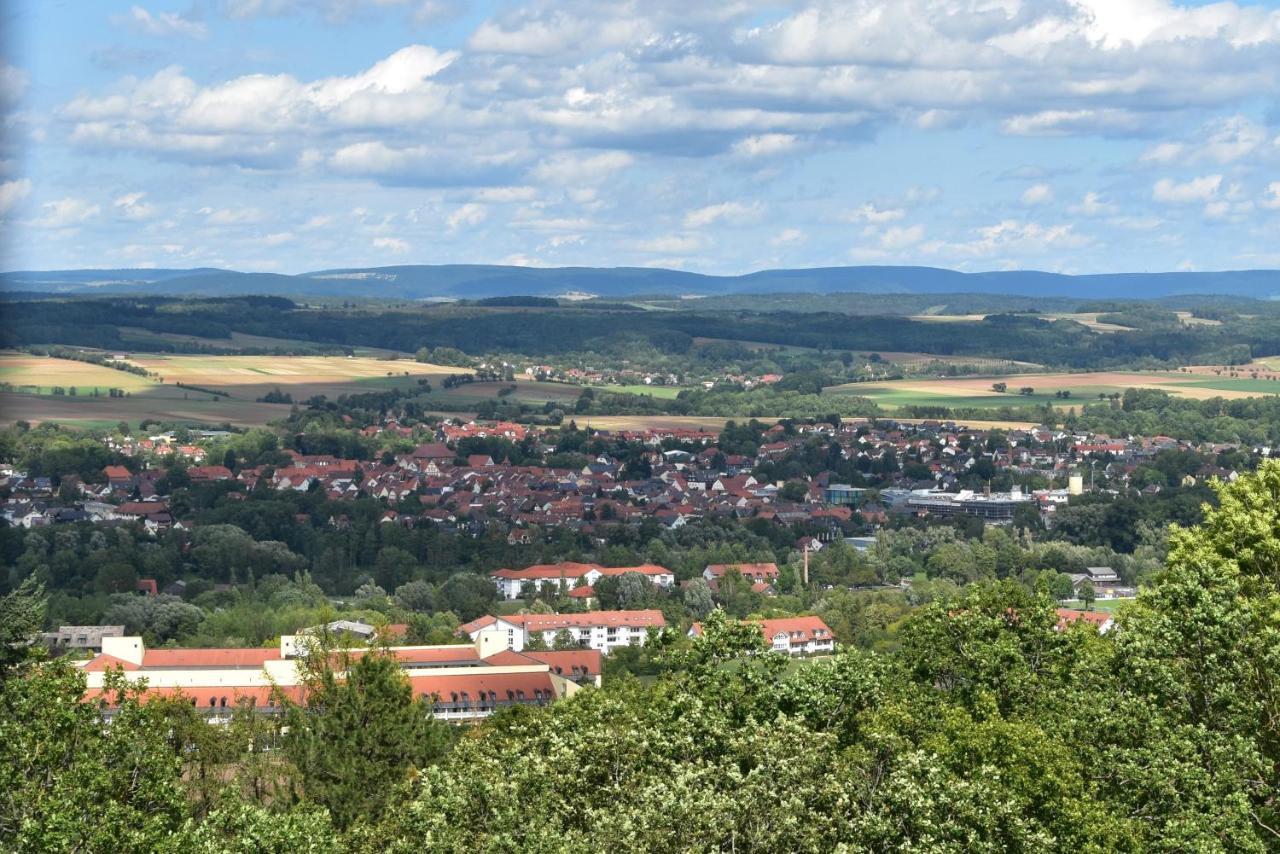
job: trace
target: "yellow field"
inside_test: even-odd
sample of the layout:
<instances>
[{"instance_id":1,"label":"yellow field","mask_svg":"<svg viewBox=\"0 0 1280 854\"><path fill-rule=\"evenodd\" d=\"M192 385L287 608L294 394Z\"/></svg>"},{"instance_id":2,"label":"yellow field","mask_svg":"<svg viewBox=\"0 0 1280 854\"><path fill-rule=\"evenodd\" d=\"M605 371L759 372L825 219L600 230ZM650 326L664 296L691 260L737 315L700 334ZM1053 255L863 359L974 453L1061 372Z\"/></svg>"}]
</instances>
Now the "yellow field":
<instances>
[{"instance_id":1,"label":"yellow field","mask_svg":"<svg viewBox=\"0 0 1280 854\"><path fill-rule=\"evenodd\" d=\"M320 393L330 396L398 387L414 387L418 379L426 378L435 382L451 373L470 373L468 369L446 367L404 359L391 361L365 357L291 356L131 355L129 361L146 369L168 385L179 383L224 391L236 398L256 399L277 388L289 393L298 401Z\"/></svg>"},{"instance_id":2,"label":"yellow field","mask_svg":"<svg viewBox=\"0 0 1280 854\"><path fill-rule=\"evenodd\" d=\"M0 422L52 420L96 426L147 419L204 423L260 424L288 415L289 405L258 403L258 399L277 388L300 401L321 393L330 397L395 388L418 389L418 379L429 379L436 388L448 373L468 373L466 369L420 363L410 360L388 361L365 357L196 356L132 355L127 360L151 372L154 376L144 376L83 362L0 352L0 379L11 391L0 395ZM123 389L129 397L109 398L109 388ZM64 394L53 395L54 386L63 388ZM223 392L216 395L199 389Z\"/></svg>"}]
</instances>

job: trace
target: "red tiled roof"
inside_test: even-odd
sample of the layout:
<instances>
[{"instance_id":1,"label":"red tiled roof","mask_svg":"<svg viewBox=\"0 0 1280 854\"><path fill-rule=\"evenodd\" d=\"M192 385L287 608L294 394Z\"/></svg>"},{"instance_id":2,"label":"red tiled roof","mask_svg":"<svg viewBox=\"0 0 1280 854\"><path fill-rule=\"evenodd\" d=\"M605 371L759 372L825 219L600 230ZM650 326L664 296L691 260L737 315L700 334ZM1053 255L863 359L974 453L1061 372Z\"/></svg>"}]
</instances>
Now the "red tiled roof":
<instances>
[{"instance_id":1,"label":"red tiled roof","mask_svg":"<svg viewBox=\"0 0 1280 854\"><path fill-rule=\"evenodd\" d=\"M562 628L581 628L597 626L661 627L665 625L665 619L661 611L654 609L629 611L596 611L577 614L539 614L517 615L502 618L508 621L523 626L530 631L545 631Z\"/></svg>"},{"instance_id":2,"label":"red tiled roof","mask_svg":"<svg viewBox=\"0 0 1280 854\"><path fill-rule=\"evenodd\" d=\"M778 576L778 569L775 563L738 563L734 564L713 564L706 567L714 577L720 577L731 569L736 569L742 576L752 576L761 575L774 577Z\"/></svg>"},{"instance_id":3,"label":"red tiled roof","mask_svg":"<svg viewBox=\"0 0 1280 854\"><path fill-rule=\"evenodd\" d=\"M211 707L222 708L221 700L226 697L226 708L232 708L242 699L249 699L257 706L267 706L272 704L272 695L276 689L271 686L232 686L220 685L200 687L147 687L140 697L143 702L160 699L178 699L195 700L196 708ZM109 705L114 705L115 691L93 688L85 691L84 701L92 703L105 698ZM302 697L300 685L278 688L287 698L297 701Z\"/></svg>"},{"instance_id":4,"label":"red tiled roof","mask_svg":"<svg viewBox=\"0 0 1280 854\"><path fill-rule=\"evenodd\" d=\"M553 579L563 577L570 578L579 577L598 567L591 564L572 562L561 562L563 563L534 565L521 570L509 569L504 568L490 573L491 577L499 578L524 580L531 579Z\"/></svg>"},{"instance_id":5,"label":"red tiled roof","mask_svg":"<svg viewBox=\"0 0 1280 854\"><path fill-rule=\"evenodd\" d=\"M573 674L576 667L581 672L593 676L602 674L602 653L598 650L581 649L583 650L545 650L541 651L527 650L520 652L505 650L490 656L484 660L489 663L500 666L536 664L547 664L558 675Z\"/></svg>"},{"instance_id":6,"label":"red tiled roof","mask_svg":"<svg viewBox=\"0 0 1280 854\"><path fill-rule=\"evenodd\" d=\"M502 673L488 673L483 668L464 674L435 676L429 675L410 677L414 697L435 697L444 702L453 702L452 695L456 693L460 702L462 693L466 692L472 702L480 701L480 692L494 692L499 701L508 701L507 691L514 693L522 691L526 700L534 700L534 691L543 691L554 696L555 692L550 672Z\"/></svg>"},{"instance_id":7,"label":"red tiled roof","mask_svg":"<svg viewBox=\"0 0 1280 854\"><path fill-rule=\"evenodd\" d=\"M194 668L198 667L219 668L262 667L266 661L282 659L278 646L273 648L225 648L203 649L149 649L144 652L142 669L157 668Z\"/></svg>"},{"instance_id":8,"label":"red tiled roof","mask_svg":"<svg viewBox=\"0 0 1280 854\"><path fill-rule=\"evenodd\" d=\"M630 572L635 572L650 576L665 575L675 575L672 571L662 566L650 564L642 564L644 565L620 567L600 567L599 570L603 576L618 576Z\"/></svg>"}]
</instances>

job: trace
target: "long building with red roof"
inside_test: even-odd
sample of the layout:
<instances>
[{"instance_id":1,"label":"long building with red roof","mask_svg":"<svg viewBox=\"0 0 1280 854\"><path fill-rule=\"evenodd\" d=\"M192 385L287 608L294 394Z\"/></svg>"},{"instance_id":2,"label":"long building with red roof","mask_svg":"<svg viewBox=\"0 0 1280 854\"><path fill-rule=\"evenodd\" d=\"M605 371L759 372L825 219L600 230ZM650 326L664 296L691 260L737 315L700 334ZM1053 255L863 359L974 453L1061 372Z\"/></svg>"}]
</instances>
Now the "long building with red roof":
<instances>
[{"instance_id":1,"label":"long building with red roof","mask_svg":"<svg viewBox=\"0 0 1280 854\"><path fill-rule=\"evenodd\" d=\"M99 702L109 717L115 699L105 688L108 671L119 670L128 682L145 682L142 700L183 698L216 722L225 722L243 702L265 712L277 712L281 697L297 702L305 698L301 664L308 649L301 636L284 636L277 648L147 649L140 636L104 638L103 651L82 666L86 679L85 700ZM505 634L498 629L475 632L470 644L391 647L389 651L399 663L417 697L427 698L436 718L458 723L478 720L507 705L543 705L571 695L583 684L600 685L600 653L592 650L520 653L509 650ZM355 657L369 653L365 648L349 651Z\"/></svg>"},{"instance_id":2,"label":"long building with red roof","mask_svg":"<svg viewBox=\"0 0 1280 854\"><path fill-rule=\"evenodd\" d=\"M489 573L501 597L510 600L518 599L530 592L539 592L546 588L561 588L565 594L576 588L593 586L601 577L616 576L634 572L646 576L655 585L669 587L675 585L675 574L665 567L652 564L618 567L606 567L596 564L566 561L552 564L537 564L519 570L505 568Z\"/></svg>"}]
</instances>

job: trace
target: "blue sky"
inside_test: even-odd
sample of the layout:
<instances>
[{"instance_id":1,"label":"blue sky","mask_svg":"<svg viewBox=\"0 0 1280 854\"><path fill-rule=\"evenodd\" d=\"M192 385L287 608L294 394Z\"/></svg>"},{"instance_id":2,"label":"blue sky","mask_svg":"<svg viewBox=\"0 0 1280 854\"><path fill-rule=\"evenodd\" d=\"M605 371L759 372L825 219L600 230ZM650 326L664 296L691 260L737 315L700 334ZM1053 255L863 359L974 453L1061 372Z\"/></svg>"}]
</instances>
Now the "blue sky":
<instances>
[{"instance_id":1,"label":"blue sky","mask_svg":"<svg viewBox=\"0 0 1280 854\"><path fill-rule=\"evenodd\" d=\"M291 273L340 266L461 262L548 265L660 265L720 274L798 265L925 264L968 270L1031 268L1073 272L1280 267L1280 12L1276 2L1194 4L1149 0L846 0L811 3L591 1L467 4L446 0L145 0L139 2L12 0L4 6L0 52L0 223L5 269L218 266Z\"/></svg>"}]
</instances>

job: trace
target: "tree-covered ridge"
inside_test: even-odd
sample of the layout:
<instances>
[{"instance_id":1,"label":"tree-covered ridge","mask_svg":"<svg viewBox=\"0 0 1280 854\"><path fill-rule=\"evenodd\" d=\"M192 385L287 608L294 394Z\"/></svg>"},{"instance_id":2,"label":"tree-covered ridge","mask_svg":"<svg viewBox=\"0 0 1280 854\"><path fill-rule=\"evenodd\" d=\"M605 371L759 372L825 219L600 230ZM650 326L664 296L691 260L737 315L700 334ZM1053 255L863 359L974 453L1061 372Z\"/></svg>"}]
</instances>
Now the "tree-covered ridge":
<instances>
[{"instance_id":1,"label":"tree-covered ridge","mask_svg":"<svg viewBox=\"0 0 1280 854\"><path fill-rule=\"evenodd\" d=\"M615 354L638 344L669 354L690 354L696 339L715 339L834 351L915 351L954 356L984 356L1076 369L1156 364L1246 363L1250 357L1280 354L1280 327L1264 306L1252 314L1227 312L1219 325L1167 326L1158 310L1139 308L1126 331L1099 332L1071 319L1044 319L1032 313L993 313L978 321L931 323L896 315L854 316L835 311L814 312L732 309L703 310L696 305L660 311L637 311L633 306L606 304L581 306L368 304L303 307L279 297L239 297L181 300L152 297L103 297L11 301L2 304L7 321L0 333L0 347L59 344L107 348L166 349L178 346L151 338L139 342L132 329L227 340L232 332L309 342L327 347L378 347L414 353L424 347L450 347L472 355L500 352L530 355L556 355L582 351Z\"/></svg>"},{"instance_id":2,"label":"tree-covered ridge","mask_svg":"<svg viewBox=\"0 0 1280 854\"><path fill-rule=\"evenodd\" d=\"M908 617L896 652L854 650L800 667L759 649L760 635L713 613L700 640L663 639L667 672L651 684L624 679L547 708L511 710L470 731L439 759L439 734L405 722L409 694L395 689L396 670L376 667L349 680L350 690L367 692L365 725L406 746L374 767L343 755L350 727L312 728L333 733L324 787L308 781L287 741L267 777L292 783L289 797L254 789L265 773L243 730L230 730L223 755L173 722L184 704L140 704L126 697L110 727L102 728L94 708L75 703L84 681L63 663L8 662L0 689L0 838L12 850L425 850L1042 851L1269 851L1280 843L1280 652L1280 462L1267 462L1255 473L1218 489L1220 501L1196 528L1174 530L1166 566L1106 635L1084 625L1061 626L1048 597L1006 582L979 585ZM389 794L375 807L357 811L325 809L328 789L355 798L362 788ZM10 595L3 611L33 619L29 586ZM341 692L309 713L350 715ZM310 752L327 750L326 742L302 739Z\"/></svg>"}]
</instances>

